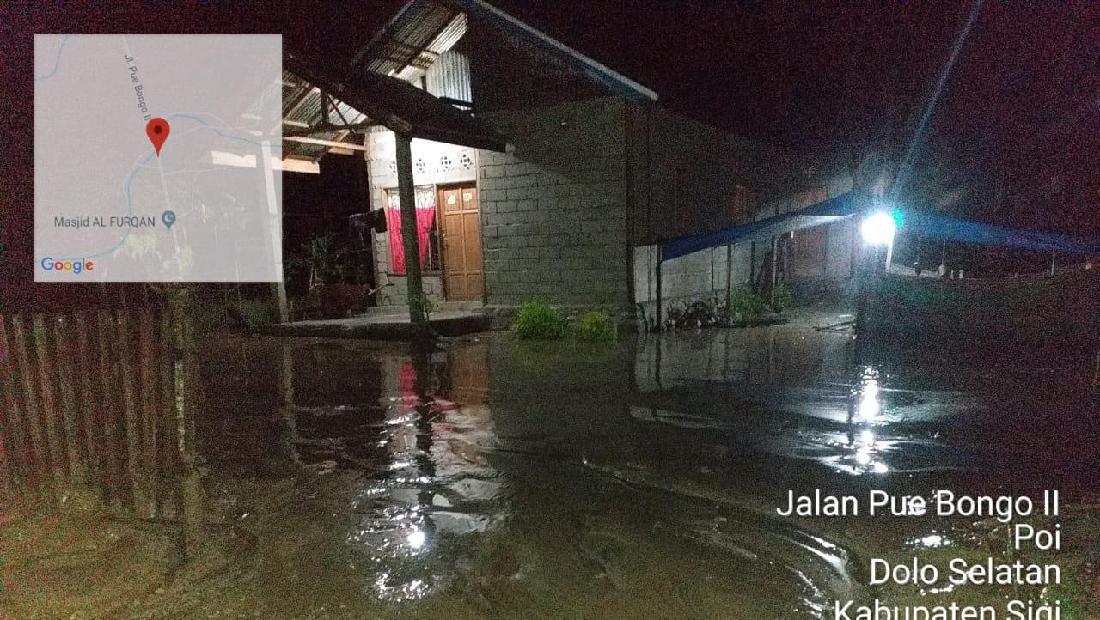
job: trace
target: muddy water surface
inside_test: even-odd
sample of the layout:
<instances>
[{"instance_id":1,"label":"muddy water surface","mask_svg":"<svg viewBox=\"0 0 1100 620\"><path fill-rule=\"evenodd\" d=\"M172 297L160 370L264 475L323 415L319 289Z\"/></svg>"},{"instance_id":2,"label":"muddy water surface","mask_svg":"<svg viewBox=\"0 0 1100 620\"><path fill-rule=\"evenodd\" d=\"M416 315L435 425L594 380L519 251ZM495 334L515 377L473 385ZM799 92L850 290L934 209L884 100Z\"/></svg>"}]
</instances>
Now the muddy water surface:
<instances>
[{"instance_id":1,"label":"muddy water surface","mask_svg":"<svg viewBox=\"0 0 1100 620\"><path fill-rule=\"evenodd\" d=\"M26 497L6 511L4 617L230 617L315 618L416 617L831 618L835 599L986 602L1009 592L868 586L868 557L1004 555L1007 532L995 519L802 519L776 514L791 492L865 495L871 487L915 494L948 487L960 493L1020 493L1058 487L1072 510L1095 513L1098 431L1089 352L1060 349L1043 359L1007 358L995 351L947 354L932 347L903 351L868 342L858 347L849 333L801 323L782 327L676 333L596 347L567 343L527 344L500 333L448 341L430 349L347 341L236 338L207 342L195 357L200 392L187 420L194 441L173 443L174 465L156 471L171 500L160 507L130 509L87 481L65 484L58 499ZM1053 559L1087 560L1095 532L1068 532L1076 547Z\"/></svg>"}]
</instances>

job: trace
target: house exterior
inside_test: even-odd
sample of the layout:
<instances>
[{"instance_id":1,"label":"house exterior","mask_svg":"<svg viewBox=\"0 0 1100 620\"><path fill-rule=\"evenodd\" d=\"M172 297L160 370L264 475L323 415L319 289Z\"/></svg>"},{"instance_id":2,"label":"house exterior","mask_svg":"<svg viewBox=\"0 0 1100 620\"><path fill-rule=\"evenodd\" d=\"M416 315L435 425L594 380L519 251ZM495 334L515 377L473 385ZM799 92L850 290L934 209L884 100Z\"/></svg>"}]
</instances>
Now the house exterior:
<instances>
[{"instance_id":1,"label":"house exterior","mask_svg":"<svg viewBox=\"0 0 1100 620\"><path fill-rule=\"evenodd\" d=\"M505 153L424 139L412 139L413 179L424 290L432 301L511 307L536 297L564 307L602 307L624 317L634 317L637 307L655 304L655 247L662 240L713 230L802 206L848 191L852 184L842 176L824 178L781 149L728 134L660 108L656 93L531 28L481 0L412 0L356 56L357 71L401 79L474 116L509 142ZM383 126L371 126L357 150L368 162L370 211L382 211L388 227L371 238L379 307L407 306L406 260L401 242L395 133ZM770 250L754 243L710 249L665 264L664 299L670 301L715 294L758 277ZM811 232L783 241L786 275L811 278L849 273L851 232L838 224L835 230Z\"/></svg>"}]
</instances>

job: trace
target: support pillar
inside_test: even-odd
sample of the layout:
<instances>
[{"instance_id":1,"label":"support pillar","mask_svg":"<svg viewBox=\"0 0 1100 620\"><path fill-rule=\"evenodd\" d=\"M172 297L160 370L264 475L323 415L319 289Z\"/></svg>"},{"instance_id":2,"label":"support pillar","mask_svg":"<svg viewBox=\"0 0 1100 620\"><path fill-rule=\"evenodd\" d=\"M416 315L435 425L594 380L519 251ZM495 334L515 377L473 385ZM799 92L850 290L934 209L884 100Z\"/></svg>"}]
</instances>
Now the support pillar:
<instances>
[{"instance_id":1,"label":"support pillar","mask_svg":"<svg viewBox=\"0 0 1100 620\"><path fill-rule=\"evenodd\" d=\"M421 275L419 243L417 233L417 221L412 166L411 135L395 131L396 163L399 186L401 232L405 258L407 293L410 320L419 336L427 333L426 303Z\"/></svg>"},{"instance_id":2,"label":"support pillar","mask_svg":"<svg viewBox=\"0 0 1100 620\"><path fill-rule=\"evenodd\" d=\"M280 205L276 199L274 165L275 160L270 143L265 141L261 144L262 160L266 198L273 242L272 248L273 252L272 259L276 269L277 279L270 284L279 323L284 323L290 320L289 306L285 286L285 276L283 267L282 236L282 228L283 216Z\"/></svg>"}]
</instances>

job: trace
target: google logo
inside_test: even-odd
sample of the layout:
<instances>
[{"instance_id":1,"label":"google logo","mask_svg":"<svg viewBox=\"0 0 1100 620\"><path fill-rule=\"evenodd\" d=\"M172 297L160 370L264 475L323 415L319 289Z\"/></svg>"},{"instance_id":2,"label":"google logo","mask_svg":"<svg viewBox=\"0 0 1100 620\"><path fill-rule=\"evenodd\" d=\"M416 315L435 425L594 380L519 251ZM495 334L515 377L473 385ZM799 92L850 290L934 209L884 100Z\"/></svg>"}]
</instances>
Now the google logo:
<instances>
[{"instance_id":1,"label":"google logo","mask_svg":"<svg viewBox=\"0 0 1100 620\"><path fill-rule=\"evenodd\" d=\"M78 260L63 260L65 261L56 260L51 257L45 257L39 262L42 269L46 271L67 271L79 274L85 271L93 271L95 266L93 262L82 259Z\"/></svg>"}]
</instances>

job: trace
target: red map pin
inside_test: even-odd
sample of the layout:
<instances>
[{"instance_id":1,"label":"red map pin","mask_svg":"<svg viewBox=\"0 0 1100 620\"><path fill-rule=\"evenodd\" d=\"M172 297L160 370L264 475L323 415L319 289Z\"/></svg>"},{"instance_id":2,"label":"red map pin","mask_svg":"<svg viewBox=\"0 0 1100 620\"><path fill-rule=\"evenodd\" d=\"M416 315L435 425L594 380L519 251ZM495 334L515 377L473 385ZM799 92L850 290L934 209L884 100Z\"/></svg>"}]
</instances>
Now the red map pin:
<instances>
[{"instance_id":1,"label":"red map pin","mask_svg":"<svg viewBox=\"0 0 1100 620\"><path fill-rule=\"evenodd\" d=\"M165 119L157 117L152 119L147 123L146 132L155 149L157 156L159 156L162 146L169 136L170 128L168 123Z\"/></svg>"}]
</instances>

